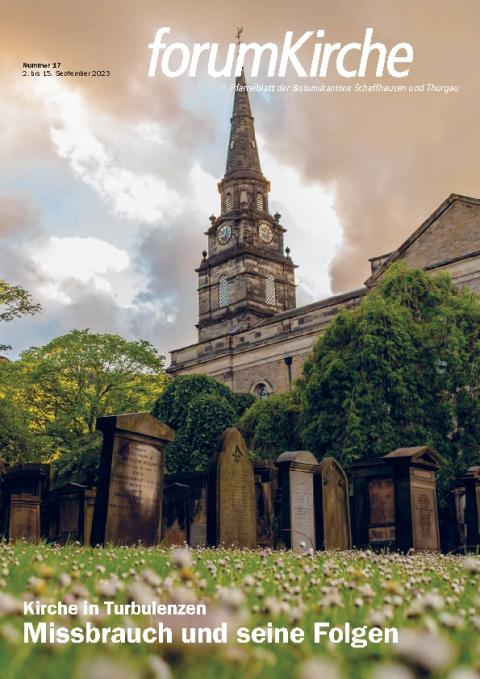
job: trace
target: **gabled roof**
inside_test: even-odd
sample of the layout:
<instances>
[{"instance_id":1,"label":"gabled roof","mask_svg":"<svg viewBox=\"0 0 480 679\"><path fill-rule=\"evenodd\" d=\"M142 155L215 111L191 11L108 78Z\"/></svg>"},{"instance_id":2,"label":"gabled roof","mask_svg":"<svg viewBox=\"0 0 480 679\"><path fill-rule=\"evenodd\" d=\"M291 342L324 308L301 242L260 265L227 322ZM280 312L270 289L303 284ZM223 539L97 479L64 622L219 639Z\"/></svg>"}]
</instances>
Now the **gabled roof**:
<instances>
[{"instance_id":1,"label":"gabled roof","mask_svg":"<svg viewBox=\"0 0 480 679\"><path fill-rule=\"evenodd\" d=\"M378 268L365 282L366 287L373 287L383 275L387 267L394 262L404 257L409 249L428 231L433 228L434 224L457 202L480 207L480 199L475 198L452 193L420 226L412 235L408 238L393 252L388 257ZM441 259L445 260L443 251L443 256L437 260L434 259L435 255L429 264L440 263ZM478 226L479 240L480 243L480 222ZM429 268L426 264L424 268Z\"/></svg>"},{"instance_id":2,"label":"gabled roof","mask_svg":"<svg viewBox=\"0 0 480 679\"><path fill-rule=\"evenodd\" d=\"M403 448L399 448L385 455L384 458L410 458L412 461L421 462L438 467L443 464L442 458L432 447L425 445L421 446Z\"/></svg>"}]
</instances>

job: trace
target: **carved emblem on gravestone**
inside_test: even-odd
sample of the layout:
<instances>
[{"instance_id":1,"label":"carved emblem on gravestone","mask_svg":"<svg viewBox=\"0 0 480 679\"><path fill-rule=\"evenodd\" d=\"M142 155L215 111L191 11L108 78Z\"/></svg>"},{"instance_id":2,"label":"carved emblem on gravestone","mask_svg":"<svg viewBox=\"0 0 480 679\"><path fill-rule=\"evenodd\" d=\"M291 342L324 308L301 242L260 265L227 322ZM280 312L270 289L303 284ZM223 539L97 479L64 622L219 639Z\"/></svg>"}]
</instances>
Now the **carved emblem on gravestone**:
<instances>
[{"instance_id":1,"label":"carved emblem on gravestone","mask_svg":"<svg viewBox=\"0 0 480 679\"><path fill-rule=\"evenodd\" d=\"M243 456L243 453L241 449L237 445L233 451L232 455L236 463L237 462L238 463Z\"/></svg>"}]
</instances>

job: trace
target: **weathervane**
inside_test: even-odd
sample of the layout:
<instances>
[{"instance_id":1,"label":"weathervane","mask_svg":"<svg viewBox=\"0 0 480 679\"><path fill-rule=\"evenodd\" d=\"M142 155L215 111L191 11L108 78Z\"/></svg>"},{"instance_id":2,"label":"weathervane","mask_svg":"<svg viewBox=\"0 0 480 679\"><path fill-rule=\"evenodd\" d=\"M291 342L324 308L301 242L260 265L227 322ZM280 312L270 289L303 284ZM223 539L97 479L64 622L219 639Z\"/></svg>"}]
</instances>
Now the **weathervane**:
<instances>
[{"instance_id":1,"label":"weathervane","mask_svg":"<svg viewBox=\"0 0 480 679\"><path fill-rule=\"evenodd\" d=\"M243 27L237 27L236 40L237 38L236 44L238 49L241 43L241 36L243 32Z\"/></svg>"}]
</instances>

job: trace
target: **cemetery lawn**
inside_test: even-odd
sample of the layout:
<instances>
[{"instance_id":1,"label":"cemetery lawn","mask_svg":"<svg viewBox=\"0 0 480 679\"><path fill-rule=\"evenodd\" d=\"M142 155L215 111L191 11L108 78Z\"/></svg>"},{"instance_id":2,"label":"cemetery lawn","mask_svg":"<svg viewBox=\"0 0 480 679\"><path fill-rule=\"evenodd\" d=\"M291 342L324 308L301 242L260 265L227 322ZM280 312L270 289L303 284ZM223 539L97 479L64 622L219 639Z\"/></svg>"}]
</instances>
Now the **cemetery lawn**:
<instances>
[{"instance_id":1,"label":"cemetery lawn","mask_svg":"<svg viewBox=\"0 0 480 679\"><path fill-rule=\"evenodd\" d=\"M474 679L480 670L480 557L360 552L319 552L315 554L256 550L130 548L108 547L104 549L84 548L74 544L63 547L17 543L12 545L0 544L0 676L4 679L42 678L139 679L258 677L264 678L333 679L408 679L419 676L452 679ZM174 630L173 644L36 644L23 642L23 623L53 622L58 627L79 627L89 622L98 627L156 627L161 619L144 616L106 616L103 611L103 601L149 603L153 601L171 603L206 602L207 615L162 619ZM190 645L178 643L176 635L180 627L216 626L225 621L233 638L240 627L255 628L271 622L276 627L302 627L306 639L300 644L246 644ZM347 643L332 644L323 638L315 645L313 631L315 622L328 622L340 628L347 620L353 626L398 627L399 644L370 643L364 648L353 648ZM24 601L33 599L44 602L101 603L100 617L23 616Z\"/></svg>"}]
</instances>

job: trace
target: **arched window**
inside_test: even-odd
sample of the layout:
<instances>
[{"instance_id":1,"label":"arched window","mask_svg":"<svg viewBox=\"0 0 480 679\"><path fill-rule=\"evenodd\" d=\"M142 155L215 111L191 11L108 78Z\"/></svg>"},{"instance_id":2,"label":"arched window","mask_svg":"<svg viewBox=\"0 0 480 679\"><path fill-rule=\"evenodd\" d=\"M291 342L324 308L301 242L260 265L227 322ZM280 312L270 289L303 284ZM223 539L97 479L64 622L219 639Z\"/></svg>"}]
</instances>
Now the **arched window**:
<instances>
[{"instance_id":1,"label":"arched window","mask_svg":"<svg viewBox=\"0 0 480 679\"><path fill-rule=\"evenodd\" d=\"M222 308L228 306L229 302L229 283L226 275L224 274L219 277L219 307Z\"/></svg>"},{"instance_id":2,"label":"arched window","mask_svg":"<svg viewBox=\"0 0 480 679\"><path fill-rule=\"evenodd\" d=\"M265 383L258 383L254 388L254 395L259 399L267 399L269 395L269 392L267 387Z\"/></svg>"},{"instance_id":3,"label":"arched window","mask_svg":"<svg viewBox=\"0 0 480 679\"><path fill-rule=\"evenodd\" d=\"M266 290L265 295L266 299L266 303L272 306L276 306L276 294L275 279L272 274L268 274L266 278Z\"/></svg>"},{"instance_id":4,"label":"arched window","mask_svg":"<svg viewBox=\"0 0 480 679\"><path fill-rule=\"evenodd\" d=\"M262 210L263 212L264 206L264 202L262 193L258 192L256 195L256 206L258 210Z\"/></svg>"},{"instance_id":5,"label":"arched window","mask_svg":"<svg viewBox=\"0 0 480 679\"><path fill-rule=\"evenodd\" d=\"M228 211L232 210L233 204L233 200L232 195L231 193L227 193L225 197L225 207L226 211Z\"/></svg>"}]
</instances>

